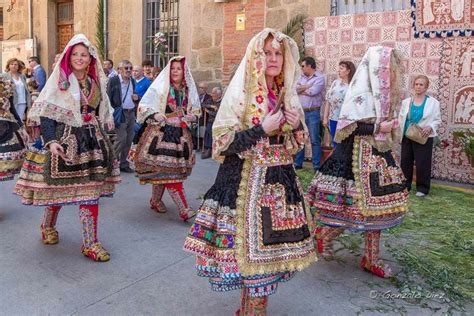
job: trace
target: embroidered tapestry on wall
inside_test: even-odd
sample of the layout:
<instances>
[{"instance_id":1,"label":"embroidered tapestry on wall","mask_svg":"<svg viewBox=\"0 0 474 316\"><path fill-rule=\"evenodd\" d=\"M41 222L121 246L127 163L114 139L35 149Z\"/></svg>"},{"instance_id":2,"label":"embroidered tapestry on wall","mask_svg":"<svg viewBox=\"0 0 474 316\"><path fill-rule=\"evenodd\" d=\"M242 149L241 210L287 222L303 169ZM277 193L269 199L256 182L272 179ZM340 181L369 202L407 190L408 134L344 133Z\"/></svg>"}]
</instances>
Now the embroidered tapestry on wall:
<instances>
[{"instance_id":1,"label":"embroidered tapestry on wall","mask_svg":"<svg viewBox=\"0 0 474 316\"><path fill-rule=\"evenodd\" d=\"M440 75L441 56L443 49L443 38L414 38L411 23L411 10L379 12L349 15L311 18L306 20L304 27L305 49L306 54L315 57L318 63L318 69L327 76L327 88L337 76L338 64L340 60L351 60L358 65L368 47L380 44L395 47L401 54L405 72L402 85L405 89L403 97L407 97L411 91L409 84L417 74L426 74L430 80L429 94L441 101L442 113L449 113L453 112L454 104L447 98L438 97L441 90L441 84L440 79L447 80ZM435 177L460 182L473 182L472 174L473 170L467 164L467 158L463 152L457 154L462 163L456 167L451 165L446 158L460 148L448 146L445 153L436 148L433 168ZM453 123L448 120L447 114L443 114L440 130L442 131L441 139L448 141L452 136L452 132L447 126ZM464 55L460 54L457 58L465 60L464 72L467 72L468 59L473 57L474 53L469 56L469 52ZM474 128L474 121L464 126ZM451 78L451 85L457 84L455 80ZM468 102L472 102L472 93L471 98ZM471 65L470 71L474 71ZM443 89L447 88L443 83Z\"/></svg>"},{"instance_id":2,"label":"embroidered tapestry on wall","mask_svg":"<svg viewBox=\"0 0 474 316\"><path fill-rule=\"evenodd\" d=\"M427 38L431 37L471 36L474 28L474 13L473 0L412 0L412 12L414 36Z\"/></svg>"},{"instance_id":3,"label":"embroidered tapestry on wall","mask_svg":"<svg viewBox=\"0 0 474 316\"><path fill-rule=\"evenodd\" d=\"M469 131L474 134L474 40L471 38L444 39L441 62L440 87L438 98L441 104L441 115L443 123L439 129L439 135L441 140L446 146L436 147L434 153L434 165L433 174L435 178L447 179L461 182L474 183L474 171L473 160L470 161L464 149L465 143L462 142L462 138L452 136L454 132L462 132L466 135Z\"/></svg>"},{"instance_id":4,"label":"embroidered tapestry on wall","mask_svg":"<svg viewBox=\"0 0 474 316\"><path fill-rule=\"evenodd\" d=\"M428 92L435 97L439 89L439 75L442 39L437 38L428 40L424 39L414 39L412 35L410 10L366 13L347 15L311 18L307 20L304 26L305 51L307 55L315 57L318 63L318 69L327 75L327 86L329 87L333 80L337 78L338 64L340 60L352 60L357 67L368 47L376 45L383 45L396 48L401 54L405 73L402 83L403 87L408 87L408 82L412 81L413 77L419 74L426 74L430 80L430 88Z\"/></svg>"}]
</instances>

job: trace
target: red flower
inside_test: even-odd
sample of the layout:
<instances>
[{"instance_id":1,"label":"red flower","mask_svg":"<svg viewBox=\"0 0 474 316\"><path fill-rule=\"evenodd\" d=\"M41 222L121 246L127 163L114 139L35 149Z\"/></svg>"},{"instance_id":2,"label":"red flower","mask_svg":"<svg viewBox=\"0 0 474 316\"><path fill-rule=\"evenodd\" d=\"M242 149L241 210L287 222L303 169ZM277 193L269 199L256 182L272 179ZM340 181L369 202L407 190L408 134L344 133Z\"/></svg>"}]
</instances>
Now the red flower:
<instances>
[{"instance_id":1,"label":"red flower","mask_svg":"<svg viewBox=\"0 0 474 316\"><path fill-rule=\"evenodd\" d=\"M187 128L187 126L186 122L182 121L180 124L180 127L183 128Z\"/></svg>"},{"instance_id":2,"label":"red flower","mask_svg":"<svg viewBox=\"0 0 474 316\"><path fill-rule=\"evenodd\" d=\"M259 104L263 103L264 99L262 95L257 95L256 98L256 102Z\"/></svg>"},{"instance_id":3,"label":"red flower","mask_svg":"<svg viewBox=\"0 0 474 316\"><path fill-rule=\"evenodd\" d=\"M260 119L257 117L253 117L252 120L252 124L256 125L260 124Z\"/></svg>"},{"instance_id":4,"label":"red flower","mask_svg":"<svg viewBox=\"0 0 474 316\"><path fill-rule=\"evenodd\" d=\"M84 113L83 118L84 122L88 122L92 120L92 115L89 113L85 114Z\"/></svg>"}]
</instances>

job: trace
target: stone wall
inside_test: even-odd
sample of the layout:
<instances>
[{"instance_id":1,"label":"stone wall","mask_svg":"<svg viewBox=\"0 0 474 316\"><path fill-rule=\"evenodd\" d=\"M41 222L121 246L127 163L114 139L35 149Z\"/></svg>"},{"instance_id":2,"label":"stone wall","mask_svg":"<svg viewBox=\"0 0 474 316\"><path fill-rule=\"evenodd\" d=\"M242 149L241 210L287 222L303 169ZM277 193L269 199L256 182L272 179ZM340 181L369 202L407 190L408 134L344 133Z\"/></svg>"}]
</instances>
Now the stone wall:
<instances>
[{"instance_id":1,"label":"stone wall","mask_svg":"<svg viewBox=\"0 0 474 316\"><path fill-rule=\"evenodd\" d=\"M314 5L315 0L265 0L229 1L225 3L216 3L212 0L187 0L186 3L192 1L190 5L182 5L181 17L185 16L190 23L183 23L180 30L182 42L180 46L180 52L189 58L192 71L196 81L207 81L212 86L223 84L227 84L230 77L245 53L246 46L252 36L265 27L271 27L281 30L296 14L305 14L309 16L322 16L329 15L330 5L330 0L318 0L318 6ZM242 31L236 31L236 16L240 13L246 13L246 29Z\"/></svg>"},{"instance_id":2,"label":"stone wall","mask_svg":"<svg viewBox=\"0 0 474 316\"><path fill-rule=\"evenodd\" d=\"M221 3L215 3L209 0L194 0L192 5L188 6L181 5L183 11L191 11L191 22L186 24L186 20L181 19L181 25L180 32L181 42L184 49L181 53L189 57L189 64L193 72L193 75L196 82L207 81L211 87L219 84L222 79L223 58L222 53L222 42L224 23L224 5ZM179 16L184 16L181 12Z\"/></svg>"}]
</instances>

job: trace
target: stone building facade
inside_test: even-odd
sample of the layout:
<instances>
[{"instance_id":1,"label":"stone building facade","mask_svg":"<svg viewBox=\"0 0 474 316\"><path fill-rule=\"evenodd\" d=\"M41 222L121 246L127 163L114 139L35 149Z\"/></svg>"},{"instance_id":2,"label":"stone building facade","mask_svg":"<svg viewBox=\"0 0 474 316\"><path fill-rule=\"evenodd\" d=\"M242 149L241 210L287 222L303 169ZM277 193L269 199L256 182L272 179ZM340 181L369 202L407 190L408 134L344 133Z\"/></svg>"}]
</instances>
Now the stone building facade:
<instances>
[{"instance_id":1,"label":"stone building facade","mask_svg":"<svg viewBox=\"0 0 474 316\"><path fill-rule=\"evenodd\" d=\"M157 4L157 8L165 8L164 4L176 3L179 8L177 13L179 28L179 39L176 52L187 57L196 81L208 81L211 86L226 83L242 57L248 42L253 35L264 27L283 28L291 18L298 14L305 14L309 16L329 16L330 0L218 0L226 2L218 2L211 0L106 0L107 6L108 45L107 56L116 62L126 58L135 63L139 63L146 58L146 34L149 23L146 10L153 3ZM97 8L98 0L26 0L16 1L11 11L7 12L11 0L0 0L0 7L3 11L3 39L20 40L36 37L36 53L48 70L54 59L55 54L59 52L63 43L75 33L83 33L95 43ZM236 30L237 16L244 17L246 27L242 30ZM60 22L68 13L70 17Z\"/></svg>"}]
</instances>

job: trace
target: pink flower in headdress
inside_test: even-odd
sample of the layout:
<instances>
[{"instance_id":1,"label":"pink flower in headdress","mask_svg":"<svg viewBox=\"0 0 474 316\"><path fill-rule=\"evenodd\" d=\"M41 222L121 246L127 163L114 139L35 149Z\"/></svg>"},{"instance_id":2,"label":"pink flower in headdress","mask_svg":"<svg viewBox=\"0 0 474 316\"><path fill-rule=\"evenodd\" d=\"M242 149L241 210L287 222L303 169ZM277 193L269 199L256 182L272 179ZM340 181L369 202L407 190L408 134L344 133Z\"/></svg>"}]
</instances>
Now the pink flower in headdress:
<instances>
[{"instance_id":1,"label":"pink flower in headdress","mask_svg":"<svg viewBox=\"0 0 474 316\"><path fill-rule=\"evenodd\" d=\"M259 72L263 67L263 64L261 60L258 60L256 63L256 68Z\"/></svg>"},{"instance_id":2,"label":"pink flower in headdress","mask_svg":"<svg viewBox=\"0 0 474 316\"><path fill-rule=\"evenodd\" d=\"M264 99L262 95L257 95L256 98L256 102L259 104L263 103Z\"/></svg>"},{"instance_id":3,"label":"pink flower in headdress","mask_svg":"<svg viewBox=\"0 0 474 316\"><path fill-rule=\"evenodd\" d=\"M260 119L257 117L255 115L252 119L252 124L257 125L261 124L260 123Z\"/></svg>"}]
</instances>

